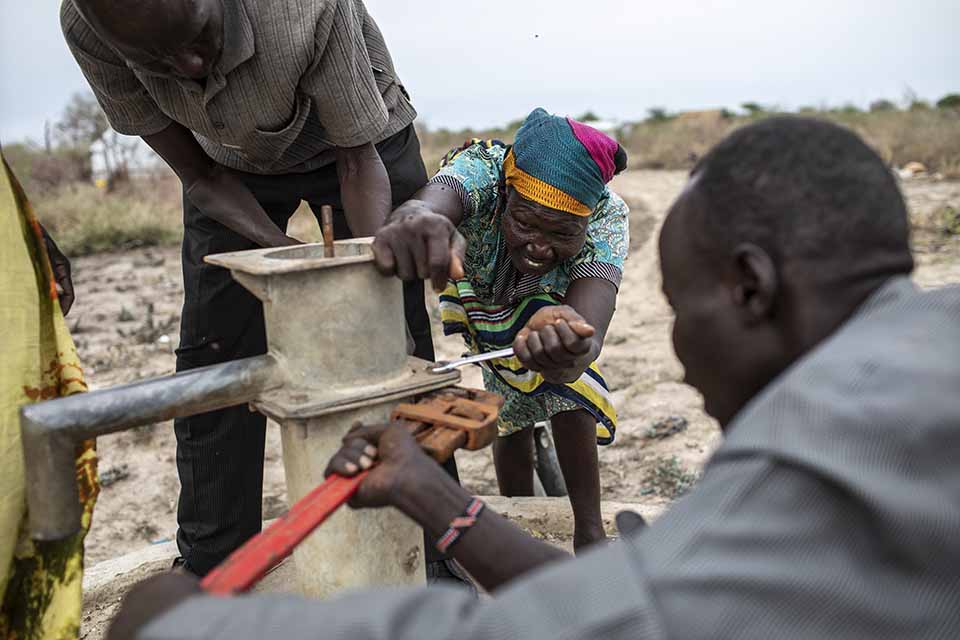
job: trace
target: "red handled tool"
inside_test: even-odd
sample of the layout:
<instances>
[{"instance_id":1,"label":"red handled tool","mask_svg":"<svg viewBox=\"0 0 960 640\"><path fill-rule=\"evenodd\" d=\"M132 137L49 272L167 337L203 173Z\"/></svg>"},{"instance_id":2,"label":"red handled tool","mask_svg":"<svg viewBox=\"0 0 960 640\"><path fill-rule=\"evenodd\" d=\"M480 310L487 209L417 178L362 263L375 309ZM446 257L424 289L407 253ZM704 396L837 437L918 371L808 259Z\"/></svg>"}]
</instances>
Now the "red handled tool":
<instances>
[{"instance_id":1,"label":"red handled tool","mask_svg":"<svg viewBox=\"0 0 960 640\"><path fill-rule=\"evenodd\" d=\"M200 587L212 594L226 595L248 591L274 567L291 554L294 548L354 495L369 471L365 471L349 478L333 474L298 502L268 528L252 538L203 579ZM457 448L476 450L491 444L496 435L497 416L504 400L501 396L484 391L454 388L428 394L415 403L398 405L390 417L394 421L402 421L409 427L424 450L440 463L449 459Z\"/></svg>"}]
</instances>

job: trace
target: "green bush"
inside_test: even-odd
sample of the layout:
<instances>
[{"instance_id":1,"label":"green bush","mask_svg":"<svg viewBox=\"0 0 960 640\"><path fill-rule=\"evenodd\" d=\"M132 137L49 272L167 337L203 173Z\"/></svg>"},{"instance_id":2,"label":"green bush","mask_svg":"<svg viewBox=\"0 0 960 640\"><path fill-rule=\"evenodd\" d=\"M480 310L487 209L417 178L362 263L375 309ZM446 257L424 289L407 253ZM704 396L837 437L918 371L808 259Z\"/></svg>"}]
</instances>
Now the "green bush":
<instances>
[{"instance_id":1,"label":"green bush","mask_svg":"<svg viewBox=\"0 0 960 640\"><path fill-rule=\"evenodd\" d=\"M768 108L756 102L746 102L741 104L741 108L746 111L749 116L754 117L761 116L769 112Z\"/></svg>"},{"instance_id":2,"label":"green bush","mask_svg":"<svg viewBox=\"0 0 960 640\"><path fill-rule=\"evenodd\" d=\"M673 455L670 459L664 457L658 458L654 467L647 472L644 478L645 489L643 493L651 494L670 499L675 499L687 493L696 483L699 479L699 475L695 472L687 470L680 462L677 457Z\"/></svg>"},{"instance_id":3,"label":"green bush","mask_svg":"<svg viewBox=\"0 0 960 640\"><path fill-rule=\"evenodd\" d=\"M945 235L960 236L960 210L950 206L945 206L939 211L940 223L940 227Z\"/></svg>"},{"instance_id":4,"label":"green bush","mask_svg":"<svg viewBox=\"0 0 960 640\"><path fill-rule=\"evenodd\" d=\"M953 93L944 96L939 100L937 101L936 105L938 109L947 109L960 110L960 94Z\"/></svg>"},{"instance_id":5,"label":"green bush","mask_svg":"<svg viewBox=\"0 0 960 640\"><path fill-rule=\"evenodd\" d=\"M898 111L898 106L890 100L882 99L872 102L869 106L869 111L873 113L880 112Z\"/></svg>"},{"instance_id":6,"label":"green bush","mask_svg":"<svg viewBox=\"0 0 960 640\"><path fill-rule=\"evenodd\" d=\"M665 108L655 107L648 109L648 114L646 122L653 123L669 122L673 117Z\"/></svg>"}]
</instances>

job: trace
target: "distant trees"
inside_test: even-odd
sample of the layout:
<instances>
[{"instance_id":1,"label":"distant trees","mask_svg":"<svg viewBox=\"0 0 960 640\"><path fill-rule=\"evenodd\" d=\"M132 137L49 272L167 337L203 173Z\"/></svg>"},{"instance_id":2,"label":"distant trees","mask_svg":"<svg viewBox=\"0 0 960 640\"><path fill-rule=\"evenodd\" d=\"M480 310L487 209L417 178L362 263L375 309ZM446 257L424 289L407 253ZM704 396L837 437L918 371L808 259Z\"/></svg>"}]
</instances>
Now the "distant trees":
<instances>
[{"instance_id":1,"label":"distant trees","mask_svg":"<svg viewBox=\"0 0 960 640\"><path fill-rule=\"evenodd\" d=\"M22 176L41 188L51 188L63 183L83 181L89 182L93 179L96 159L103 170L108 191L129 179L130 168L136 155L137 140L121 136L111 129L105 115L93 95L89 93L77 93L72 97L55 123L46 126L43 147L28 143L6 145L6 154L14 158Z\"/></svg>"},{"instance_id":2,"label":"distant trees","mask_svg":"<svg viewBox=\"0 0 960 640\"><path fill-rule=\"evenodd\" d=\"M747 112L748 115L752 117L759 116L766 114L768 110L766 107L756 102L745 102L740 105L743 110Z\"/></svg>"},{"instance_id":3,"label":"distant trees","mask_svg":"<svg viewBox=\"0 0 960 640\"><path fill-rule=\"evenodd\" d=\"M960 110L960 94L954 93L946 95L936 102L937 109L945 109Z\"/></svg>"},{"instance_id":4,"label":"distant trees","mask_svg":"<svg viewBox=\"0 0 960 640\"><path fill-rule=\"evenodd\" d=\"M66 105L60 119L55 126L57 136L63 144L72 147L88 149L102 137L109 128L109 124L105 115L92 94L76 93Z\"/></svg>"},{"instance_id":5,"label":"distant trees","mask_svg":"<svg viewBox=\"0 0 960 640\"><path fill-rule=\"evenodd\" d=\"M667 111L667 109L660 107L654 107L647 110L648 115L646 121L652 123L667 122L675 117Z\"/></svg>"},{"instance_id":6,"label":"distant trees","mask_svg":"<svg viewBox=\"0 0 960 640\"><path fill-rule=\"evenodd\" d=\"M861 109L853 103L846 103L840 107L832 110L835 113L843 114L848 115L852 115L862 113Z\"/></svg>"},{"instance_id":7,"label":"distant trees","mask_svg":"<svg viewBox=\"0 0 960 640\"><path fill-rule=\"evenodd\" d=\"M869 106L869 112L884 112L897 111L898 109L897 105L892 101L885 99L881 99L872 102Z\"/></svg>"},{"instance_id":8,"label":"distant trees","mask_svg":"<svg viewBox=\"0 0 960 640\"><path fill-rule=\"evenodd\" d=\"M932 105L927 101L922 99L913 92L908 90L903 100L904 109L908 111L928 111L934 108L942 110L960 110L960 94L956 93L952 93L945 95ZM899 111L900 109L896 103L887 99L879 99L869 104L869 112L884 112Z\"/></svg>"},{"instance_id":9,"label":"distant trees","mask_svg":"<svg viewBox=\"0 0 960 640\"><path fill-rule=\"evenodd\" d=\"M122 136L110 128L108 120L93 95L89 93L76 93L65 108L56 128L60 138L67 147L85 153L91 165L93 156L99 156L104 169L108 190L113 190L118 184L129 181L130 166L136 152L136 140Z\"/></svg>"}]
</instances>

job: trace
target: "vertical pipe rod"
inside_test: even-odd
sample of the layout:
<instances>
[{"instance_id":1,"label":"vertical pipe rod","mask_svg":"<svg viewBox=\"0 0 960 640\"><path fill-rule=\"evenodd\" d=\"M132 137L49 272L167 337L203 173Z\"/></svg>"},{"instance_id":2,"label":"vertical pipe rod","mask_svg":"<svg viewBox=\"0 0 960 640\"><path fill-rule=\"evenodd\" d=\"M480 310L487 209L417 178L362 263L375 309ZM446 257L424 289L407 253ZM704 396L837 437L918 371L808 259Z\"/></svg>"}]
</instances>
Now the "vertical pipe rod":
<instances>
[{"instance_id":1,"label":"vertical pipe rod","mask_svg":"<svg viewBox=\"0 0 960 640\"><path fill-rule=\"evenodd\" d=\"M324 257L329 258L334 258L334 237L333 208L329 205L321 205L321 225L324 247Z\"/></svg>"}]
</instances>

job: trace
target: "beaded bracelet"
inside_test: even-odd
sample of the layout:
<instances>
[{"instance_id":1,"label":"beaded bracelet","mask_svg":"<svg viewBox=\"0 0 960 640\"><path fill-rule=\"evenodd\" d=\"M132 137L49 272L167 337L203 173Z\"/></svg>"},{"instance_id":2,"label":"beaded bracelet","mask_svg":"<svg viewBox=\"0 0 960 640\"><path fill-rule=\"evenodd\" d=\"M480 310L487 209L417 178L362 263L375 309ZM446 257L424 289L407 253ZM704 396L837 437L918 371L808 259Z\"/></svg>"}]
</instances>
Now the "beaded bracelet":
<instances>
[{"instance_id":1,"label":"beaded bracelet","mask_svg":"<svg viewBox=\"0 0 960 640\"><path fill-rule=\"evenodd\" d=\"M479 517L485 506L483 502L477 498L473 498L466 508L464 514L455 518L451 521L447 530L437 541L435 544L436 549L441 553L445 553L458 541L465 531L474 525Z\"/></svg>"}]
</instances>

